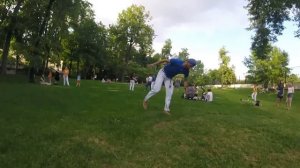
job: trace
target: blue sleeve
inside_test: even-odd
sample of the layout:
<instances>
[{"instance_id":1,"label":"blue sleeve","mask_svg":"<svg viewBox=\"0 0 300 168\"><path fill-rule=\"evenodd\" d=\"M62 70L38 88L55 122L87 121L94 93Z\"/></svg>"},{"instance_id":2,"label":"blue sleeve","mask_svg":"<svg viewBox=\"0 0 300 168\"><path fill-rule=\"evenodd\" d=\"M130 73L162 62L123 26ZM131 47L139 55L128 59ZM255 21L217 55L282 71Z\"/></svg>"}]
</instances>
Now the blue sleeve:
<instances>
[{"instance_id":1,"label":"blue sleeve","mask_svg":"<svg viewBox=\"0 0 300 168\"><path fill-rule=\"evenodd\" d=\"M179 59L172 58L174 59L170 59L170 64L177 65L182 65L183 63L184 62Z\"/></svg>"},{"instance_id":2,"label":"blue sleeve","mask_svg":"<svg viewBox=\"0 0 300 168\"><path fill-rule=\"evenodd\" d=\"M184 74L184 78L187 78L189 75L189 71L187 70Z\"/></svg>"}]
</instances>

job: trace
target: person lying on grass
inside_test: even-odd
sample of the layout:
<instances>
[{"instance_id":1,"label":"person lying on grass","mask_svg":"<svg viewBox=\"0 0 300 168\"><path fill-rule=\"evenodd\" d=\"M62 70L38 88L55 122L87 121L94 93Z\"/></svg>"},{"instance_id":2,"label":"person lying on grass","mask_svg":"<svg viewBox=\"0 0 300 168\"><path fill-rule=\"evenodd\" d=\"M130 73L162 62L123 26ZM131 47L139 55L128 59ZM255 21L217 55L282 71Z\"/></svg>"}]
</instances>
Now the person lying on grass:
<instances>
[{"instance_id":1,"label":"person lying on grass","mask_svg":"<svg viewBox=\"0 0 300 168\"><path fill-rule=\"evenodd\" d=\"M163 84L164 83L166 90L165 104L164 109L164 113L170 115L170 108L169 108L173 92L174 87L172 78L178 74L184 74L185 79L184 82L185 89L188 85L187 78L189 75L189 70L196 65L196 60L194 59L190 59L183 61L181 59L177 59L173 58L174 59L166 60L161 60L156 62L152 64L149 64L148 67L152 67L161 64L165 64L165 66L161 69L159 71L156 77L156 80L154 85L145 97L143 101L143 105L144 109L147 109L148 105L148 100L153 96L159 92Z\"/></svg>"}]
</instances>

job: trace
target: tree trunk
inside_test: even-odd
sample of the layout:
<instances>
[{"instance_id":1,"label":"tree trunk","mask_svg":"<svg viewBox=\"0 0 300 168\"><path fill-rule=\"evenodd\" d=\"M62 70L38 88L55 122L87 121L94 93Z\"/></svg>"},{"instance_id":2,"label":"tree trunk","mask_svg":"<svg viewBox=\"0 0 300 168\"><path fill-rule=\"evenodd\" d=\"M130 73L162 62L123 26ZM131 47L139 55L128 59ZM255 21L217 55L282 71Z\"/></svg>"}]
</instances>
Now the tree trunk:
<instances>
[{"instance_id":1,"label":"tree trunk","mask_svg":"<svg viewBox=\"0 0 300 168\"><path fill-rule=\"evenodd\" d=\"M38 48L40 43L41 38L45 30L47 22L48 22L50 15L52 7L55 1L56 0L49 0L48 6L47 6L44 18L43 19L42 23L39 29L38 35L37 36L36 41L34 45L35 48ZM38 60L39 55L36 51L34 54L34 60ZM33 67L35 66L31 65L33 69L35 68ZM38 62L33 62L36 63Z\"/></svg>"},{"instance_id":2,"label":"tree trunk","mask_svg":"<svg viewBox=\"0 0 300 168\"><path fill-rule=\"evenodd\" d=\"M17 3L16 8L15 6L14 11L13 13L8 27L8 31L5 37L5 40L3 48L2 61L1 72L2 74L6 74L7 72L6 65L7 67L7 60L10 47L10 44L13 33L14 30L17 22L17 15L19 11L22 4L23 0L19 0Z\"/></svg>"},{"instance_id":3,"label":"tree trunk","mask_svg":"<svg viewBox=\"0 0 300 168\"><path fill-rule=\"evenodd\" d=\"M78 59L77 62L77 66L76 68L77 72L77 76L79 73L79 65L80 61Z\"/></svg>"},{"instance_id":4,"label":"tree trunk","mask_svg":"<svg viewBox=\"0 0 300 168\"><path fill-rule=\"evenodd\" d=\"M73 64L73 60L70 60L70 63L69 63L69 74L71 74L72 71L72 64ZM71 76L69 75L69 76Z\"/></svg>"},{"instance_id":5,"label":"tree trunk","mask_svg":"<svg viewBox=\"0 0 300 168\"><path fill-rule=\"evenodd\" d=\"M19 61L20 57L18 53L16 56L16 75L18 70L19 66Z\"/></svg>"},{"instance_id":6,"label":"tree trunk","mask_svg":"<svg viewBox=\"0 0 300 168\"><path fill-rule=\"evenodd\" d=\"M54 0L49 0L48 7L47 5L45 16L43 20L40 28L38 34L37 40L35 44L35 47L38 47L40 42L40 39L42 38L40 38L43 34L45 30L47 22L48 22L50 15L53 4L56 1Z\"/></svg>"}]
</instances>

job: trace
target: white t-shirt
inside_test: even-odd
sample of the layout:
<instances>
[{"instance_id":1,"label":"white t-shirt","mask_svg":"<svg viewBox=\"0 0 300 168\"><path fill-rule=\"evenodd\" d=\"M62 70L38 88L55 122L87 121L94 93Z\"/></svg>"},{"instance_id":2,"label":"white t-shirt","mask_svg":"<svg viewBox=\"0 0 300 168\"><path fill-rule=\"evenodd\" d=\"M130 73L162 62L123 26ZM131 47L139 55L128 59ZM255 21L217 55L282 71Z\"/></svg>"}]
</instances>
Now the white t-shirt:
<instances>
[{"instance_id":1,"label":"white t-shirt","mask_svg":"<svg viewBox=\"0 0 300 168\"><path fill-rule=\"evenodd\" d=\"M209 100L209 102L213 101L213 94L210 90L210 92L207 92L206 97L208 102Z\"/></svg>"},{"instance_id":2,"label":"white t-shirt","mask_svg":"<svg viewBox=\"0 0 300 168\"><path fill-rule=\"evenodd\" d=\"M286 93L294 93L294 87L288 87L288 92Z\"/></svg>"}]
</instances>

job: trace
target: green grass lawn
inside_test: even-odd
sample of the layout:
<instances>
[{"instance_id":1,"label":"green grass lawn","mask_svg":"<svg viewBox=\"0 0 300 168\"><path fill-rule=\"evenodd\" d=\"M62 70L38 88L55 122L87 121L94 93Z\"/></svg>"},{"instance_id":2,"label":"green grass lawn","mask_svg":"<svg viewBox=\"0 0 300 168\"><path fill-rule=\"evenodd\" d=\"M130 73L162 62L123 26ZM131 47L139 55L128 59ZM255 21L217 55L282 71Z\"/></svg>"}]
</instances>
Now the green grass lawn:
<instances>
[{"instance_id":1,"label":"green grass lawn","mask_svg":"<svg viewBox=\"0 0 300 168\"><path fill-rule=\"evenodd\" d=\"M76 88L73 80L70 87L56 86L45 86L27 83L26 77L2 76L0 82L0 168L33 167L73 168L132 167L189 167L274 167L283 168L300 167L300 105L299 101L300 93L296 92L291 110L287 111L283 103L280 108L275 105L276 94L272 93L258 94L258 98L262 103L262 107L255 107L249 104L240 103L240 98L247 98L251 93L251 89L223 89L213 90L215 101L211 103L207 103L199 101L190 101L181 99L182 89L175 90L171 106L171 117L162 113L164 102L164 89L149 101L149 109L145 111L142 107L142 101L147 92L143 86L137 86L135 92L129 92L127 84L102 84L98 81L82 81L80 88Z\"/></svg>"}]
</instances>

